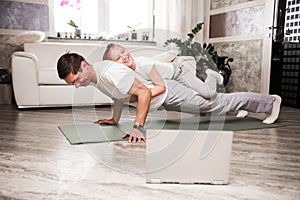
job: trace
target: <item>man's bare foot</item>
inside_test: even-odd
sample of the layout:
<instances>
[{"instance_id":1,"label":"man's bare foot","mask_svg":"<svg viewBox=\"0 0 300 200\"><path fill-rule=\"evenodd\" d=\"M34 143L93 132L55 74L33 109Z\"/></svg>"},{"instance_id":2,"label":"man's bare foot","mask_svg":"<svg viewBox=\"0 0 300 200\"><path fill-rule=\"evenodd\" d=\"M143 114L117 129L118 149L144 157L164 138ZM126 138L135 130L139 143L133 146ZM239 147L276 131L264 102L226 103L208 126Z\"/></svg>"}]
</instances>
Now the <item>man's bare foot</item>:
<instances>
[{"instance_id":1,"label":"man's bare foot","mask_svg":"<svg viewBox=\"0 0 300 200\"><path fill-rule=\"evenodd\" d=\"M281 102L282 100L280 96L276 95L272 95L274 98L272 111L270 115L262 122L266 124L271 124L275 122L277 119L279 115Z\"/></svg>"}]
</instances>

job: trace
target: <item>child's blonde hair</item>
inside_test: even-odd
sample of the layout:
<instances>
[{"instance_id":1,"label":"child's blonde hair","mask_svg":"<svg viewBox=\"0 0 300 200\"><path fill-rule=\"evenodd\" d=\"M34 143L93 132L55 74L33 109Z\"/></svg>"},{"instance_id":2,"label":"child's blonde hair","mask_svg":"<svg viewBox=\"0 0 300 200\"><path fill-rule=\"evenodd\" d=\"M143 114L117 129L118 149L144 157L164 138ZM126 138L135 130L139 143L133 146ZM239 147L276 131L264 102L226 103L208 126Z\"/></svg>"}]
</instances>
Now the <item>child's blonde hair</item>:
<instances>
[{"instance_id":1,"label":"child's blonde hair","mask_svg":"<svg viewBox=\"0 0 300 200\"><path fill-rule=\"evenodd\" d=\"M109 44L108 44L105 51L103 55L103 60L113 60L113 58L111 58L111 50L116 47L122 47L122 46L117 44L111 43Z\"/></svg>"}]
</instances>

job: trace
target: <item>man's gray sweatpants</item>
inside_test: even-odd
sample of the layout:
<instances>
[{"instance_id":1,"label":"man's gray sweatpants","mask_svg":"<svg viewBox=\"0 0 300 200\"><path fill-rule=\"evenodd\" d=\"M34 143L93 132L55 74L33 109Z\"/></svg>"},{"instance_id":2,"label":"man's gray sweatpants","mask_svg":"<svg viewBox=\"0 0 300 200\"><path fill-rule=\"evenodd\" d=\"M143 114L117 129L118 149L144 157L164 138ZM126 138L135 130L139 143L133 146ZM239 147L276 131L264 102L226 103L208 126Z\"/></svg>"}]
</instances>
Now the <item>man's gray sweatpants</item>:
<instances>
[{"instance_id":1,"label":"man's gray sweatpants","mask_svg":"<svg viewBox=\"0 0 300 200\"><path fill-rule=\"evenodd\" d=\"M205 99L195 91L187 87L176 81L172 80L165 80L166 85L168 90L168 94L164 103L162 106L167 110L183 112L195 114L199 114L210 113L214 115L222 115L228 112L233 111L243 110L256 113L265 113L269 114L272 110L274 97L270 95L263 94L250 92L224 93L218 93L214 98L210 99Z\"/></svg>"}]
</instances>

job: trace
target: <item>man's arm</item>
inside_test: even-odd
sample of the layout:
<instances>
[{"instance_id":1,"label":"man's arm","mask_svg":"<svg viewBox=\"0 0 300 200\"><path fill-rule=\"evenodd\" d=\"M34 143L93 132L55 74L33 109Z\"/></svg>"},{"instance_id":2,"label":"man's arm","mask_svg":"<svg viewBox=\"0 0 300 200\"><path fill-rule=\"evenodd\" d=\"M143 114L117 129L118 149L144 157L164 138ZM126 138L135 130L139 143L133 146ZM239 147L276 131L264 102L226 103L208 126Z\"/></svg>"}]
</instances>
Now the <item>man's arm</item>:
<instances>
[{"instance_id":1,"label":"man's arm","mask_svg":"<svg viewBox=\"0 0 300 200\"><path fill-rule=\"evenodd\" d=\"M131 88L128 93L137 97L136 117L135 120L134 125L139 126L144 126L146 120L150 105L151 99L151 93L150 89L149 89L139 81L136 78L133 83ZM133 128L132 130L128 131L123 134L123 138L129 136L128 141L129 142L137 142L135 141L141 142L142 140L146 141L143 132L137 129L138 128Z\"/></svg>"},{"instance_id":2,"label":"man's arm","mask_svg":"<svg viewBox=\"0 0 300 200\"><path fill-rule=\"evenodd\" d=\"M98 123L101 124L108 124L113 125L117 124L120 118L122 112L123 106L123 102L120 100L114 99L113 113L113 117L110 119L106 119L98 120Z\"/></svg>"}]
</instances>

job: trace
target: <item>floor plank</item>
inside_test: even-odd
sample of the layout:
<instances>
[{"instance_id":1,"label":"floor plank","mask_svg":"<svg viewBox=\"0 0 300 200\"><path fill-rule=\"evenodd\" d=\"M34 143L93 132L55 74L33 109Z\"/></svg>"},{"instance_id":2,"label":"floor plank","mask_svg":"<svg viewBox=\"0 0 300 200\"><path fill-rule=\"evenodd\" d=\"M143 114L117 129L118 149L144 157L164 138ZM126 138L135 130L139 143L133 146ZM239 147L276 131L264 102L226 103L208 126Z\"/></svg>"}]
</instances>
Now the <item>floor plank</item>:
<instances>
[{"instance_id":1,"label":"floor plank","mask_svg":"<svg viewBox=\"0 0 300 200\"><path fill-rule=\"evenodd\" d=\"M254 199L291 200L300 199L300 110L283 106L278 122L284 125L283 127L244 131L235 131L232 149L229 185L223 186L199 185L164 185L146 184L143 169L145 160L136 158L126 158L128 151L136 153L145 151L145 144L130 144L123 142L100 144L78 145L70 145L58 128L58 126L63 124L91 122L101 118L107 118L111 116L111 107L95 107L67 108L18 110L15 105L0 105L0 199L148 199L240 199ZM123 115L121 120L134 119L134 110L130 109ZM178 113L169 112L168 117L179 117ZM156 118L160 117L160 113L153 113L151 117ZM105 152L110 152L109 156L104 157ZM260 115L252 115L260 119Z\"/></svg>"}]
</instances>

